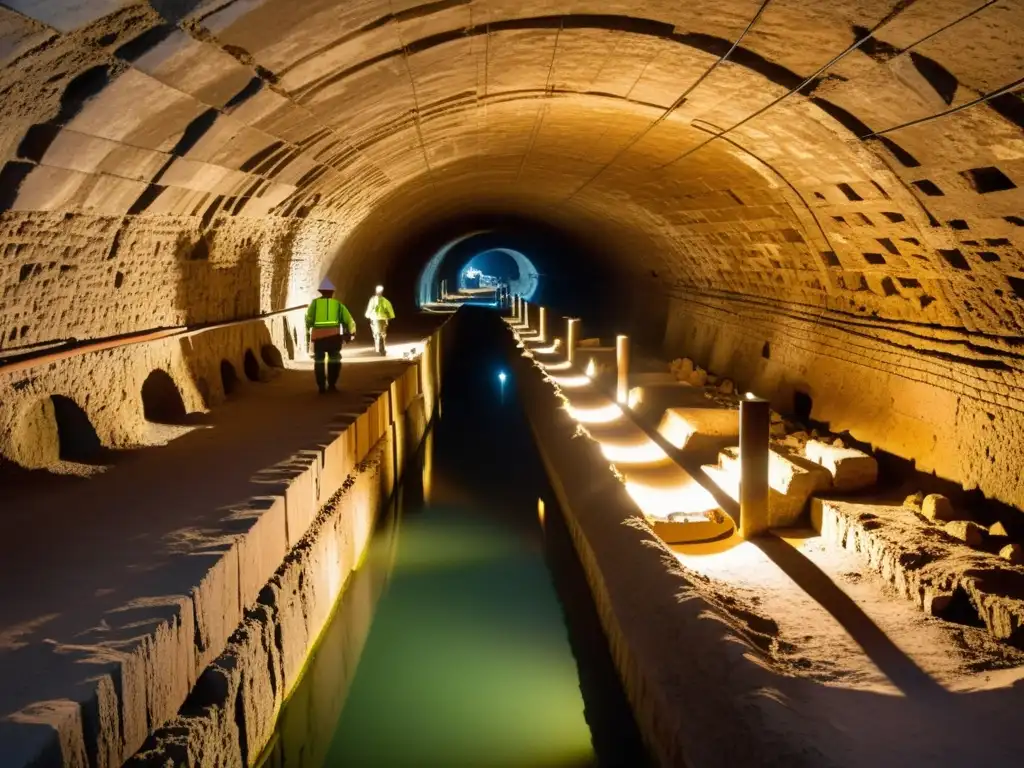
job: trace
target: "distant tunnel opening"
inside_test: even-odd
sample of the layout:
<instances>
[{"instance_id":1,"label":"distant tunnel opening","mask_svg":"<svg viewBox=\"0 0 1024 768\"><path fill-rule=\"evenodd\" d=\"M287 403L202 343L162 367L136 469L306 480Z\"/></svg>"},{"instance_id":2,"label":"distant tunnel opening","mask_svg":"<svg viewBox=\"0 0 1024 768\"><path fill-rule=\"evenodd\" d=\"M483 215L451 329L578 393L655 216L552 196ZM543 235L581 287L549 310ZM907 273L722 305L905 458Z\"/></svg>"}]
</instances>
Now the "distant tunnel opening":
<instances>
[{"instance_id":1,"label":"distant tunnel opening","mask_svg":"<svg viewBox=\"0 0 1024 768\"><path fill-rule=\"evenodd\" d=\"M507 284L511 294L520 296L529 301L538 293L540 273L531 258L516 248L504 247L496 244L491 247L481 247L478 238L486 238L486 242L493 242L498 234L489 230L465 236L452 241L437 251L430 259L420 273L417 283L417 305L424 306L440 298L440 283L445 274L449 274L453 265L457 270L458 288L462 290L485 287L474 281L484 277ZM451 293L456 286L450 280L448 289Z\"/></svg>"},{"instance_id":2,"label":"distant tunnel opening","mask_svg":"<svg viewBox=\"0 0 1024 768\"><path fill-rule=\"evenodd\" d=\"M459 288L463 290L496 287L501 284L516 285L523 279L520 267L516 259L503 249L492 249L480 253L472 257L459 273Z\"/></svg>"},{"instance_id":3,"label":"distant tunnel opening","mask_svg":"<svg viewBox=\"0 0 1024 768\"><path fill-rule=\"evenodd\" d=\"M59 446L59 456L60 460L82 463L94 462L103 452L103 445L87 414L73 399L59 395L52 395L51 400L57 427Z\"/></svg>"},{"instance_id":4,"label":"distant tunnel opening","mask_svg":"<svg viewBox=\"0 0 1024 768\"><path fill-rule=\"evenodd\" d=\"M142 386L141 392L144 415L147 421L168 424L182 424L187 416L187 409L177 386L171 376L165 371L161 369L156 369L149 374Z\"/></svg>"}]
</instances>

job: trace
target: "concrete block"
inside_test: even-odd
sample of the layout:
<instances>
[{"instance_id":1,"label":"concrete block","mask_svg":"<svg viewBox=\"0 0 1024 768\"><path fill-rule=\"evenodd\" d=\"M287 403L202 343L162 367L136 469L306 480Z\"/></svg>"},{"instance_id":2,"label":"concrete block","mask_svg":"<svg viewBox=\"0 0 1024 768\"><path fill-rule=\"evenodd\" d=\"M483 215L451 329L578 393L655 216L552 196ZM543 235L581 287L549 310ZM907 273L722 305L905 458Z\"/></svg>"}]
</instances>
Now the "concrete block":
<instances>
[{"instance_id":1,"label":"concrete block","mask_svg":"<svg viewBox=\"0 0 1024 768\"><path fill-rule=\"evenodd\" d=\"M371 424L368 412L363 412L359 416L354 424L356 435L356 451L354 456L354 460L357 464L365 458L372 444L370 439L371 431Z\"/></svg>"},{"instance_id":2,"label":"concrete block","mask_svg":"<svg viewBox=\"0 0 1024 768\"><path fill-rule=\"evenodd\" d=\"M406 424L407 446L410 456L420 444L425 436L427 427L426 407L422 395L418 395L411 402L405 412L404 417Z\"/></svg>"},{"instance_id":3,"label":"concrete block","mask_svg":"<svg viewBox=\"0 0 1024 768\"><path fill-rule=\"evenodd\" d=\"M739 417L738 410L712 407L681 407L667 409L662 416L657 432L679 450L701 456L712 455L723 447L739 439Z\"/></svg>"},{"instance_id":4,"label":"concrete block","mask_svg":"<svg viewBox=\"0 0 1024 768\"><path fill-rule=\"evenodd\" d=\"M259 604L246 618L229 645L226 653L237 657L240 673L240 697L244 723L244 734L246 750L250 756L258 755L270 741L283 700L284 686L280 653L275 641L275 622L272 609Z\"/></svg>"},{"instance_id":5,"label":"concrete block","mask_svg":"<svg viewBox=\"0 0 1024 768\"><path fill-rule=\"evenodd\" d=\"M270 496L251 499L250 505L255 508L238 510L231 516L251 526L237 540L239 567L239 586L243 610L254 603L267 582L284 558L288 548L286 513L286 499L282 496Z\"/></svg>"},{"instance_id":6,"label":"concrete block","mask_svg":"<svg viewBox=\"0 0 1024 768\"><path fill-rule=\"evenodd\" d=\"M323 450L321 474L319 506L323 505L339 490L353 470L355 465L356 439L355 421L345 424L342 432L335 437Z\"/></svg>"},{"instance_id":7,"label":"concrete block","mask_svg":"<svg viewBox=\"0 0 1024 768\"><path fill-rule=\"evenodd\" d=\"M311 644L302 597L305 575L305 559L302 552L299 556L291 557L263 592L260 600L274 606L276 610L277 622L281 637L280 649L282 673L285 689L290 690L298 680Z\"/></svg>"},{"instance_id":8,"label":"concrete block","mask_svg":"<svg viewBox=\"0 0 1024 768\"><path fill-rule=\"evenodd\" d=\"M318 452L308 451L300 451L291 463L297 471L290 481L285 492L288 541L289 547L293 547L302 539L319 510L320 457Z\"/></svg>"},{"instance_id":9,"label":"concrete block","mask_svg":"<svg viewBox=\"0 0 1024 768\"><path fill-rule=\"evenodd\" d=\"M791 527L800 523L808 501L813 494L828 489L831 485L832 478L827 470L800 457L785 454L773 448L769 453L769 527ZM731 446L720 452L719 472L715 476L721 487L735 499L739 500L738 486L740 474L739 447Z\"/></svg>"},{"instance_id":10,"label":"concrete block","mask_svg":"<svg viewBox=\"0 0 1024 768\"><path fill-rule=\"evenodd\" d=\"M809 440L805 447L805 455L807 459L826 468L832 475L834 488L838 491L854 491L873 486L877 479L878 467L875 458L855 449L831 445L819 440Z\"/></svg>"},{"instance_id":11,"label":"concrete block","mask_svg":"<svg viewBox=\"0 0 1024 768\"><path fill-rule=\"evenodd\" d=\"M233 547L222 553L193 555L209 561L206 572L198 585L192 592L196 622L195 670L200 671L206 668L222 651L230 635L241 620L241 607L239 603L238 562L237 549Z\"/></svg>"}]
</instances>

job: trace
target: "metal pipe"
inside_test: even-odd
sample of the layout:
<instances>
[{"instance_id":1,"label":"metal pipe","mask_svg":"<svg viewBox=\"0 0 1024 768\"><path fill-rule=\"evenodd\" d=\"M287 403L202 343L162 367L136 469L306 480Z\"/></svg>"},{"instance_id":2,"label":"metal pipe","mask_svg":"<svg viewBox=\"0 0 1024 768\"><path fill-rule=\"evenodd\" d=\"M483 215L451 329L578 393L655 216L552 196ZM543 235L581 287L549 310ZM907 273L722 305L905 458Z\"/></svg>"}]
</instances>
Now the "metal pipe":
<instances>
[{"instance_id":1,"label":"metal pipe","mask_svg":"<svg viewBox=\"0 0 1024 768\"><path fill-rule=\"evenodd\" d=\"M538 332L538 341L545 344L547 340L547 311L544 306L539 307Z\"/></svg>"},{"instance_id":2,"label":"metal pipe","mask_svg":"<svg viewBox=\"0 0 1024 768\"><path fill-rule=\"evenodd\" d=\"M629 337L625 335L618 335L616 339L617 388L616 389L616 396L619 404L626 404L628 399L628 385L629 375L630 353Z\"/></svg>"},{"instance_id":3,"label":"metal pipe","mask_svg":"<svg viewBox=\"0 0 1024 768\"><path fill-rule=\"evenodd\" d=\"M747 538L767 533L769 526L769 463L770 409L768 400L749 397L740 401L740 433L740 535Z\"/></svg>"},{"instance_id":4,"label":"metal pipe","mask_svg":"<svg viewBox=\"0 0 1024 768\"><path fill-rule=\"evenodd\" d=\"M566 345L567 362L571 365L575 364L576 350L578 342L580 323L579 318L567 318Z\"/></svg>"},{"instance_id":5,"label":"metal pipe","mask_svg":"<svg viewBox=\"0 0 1024 768\"><path fill-rule=\"evenodd\" d=\"M522 324L525 330L529 330L529 302L523 301L522 304Z\"/></svg>"}]
</instances>

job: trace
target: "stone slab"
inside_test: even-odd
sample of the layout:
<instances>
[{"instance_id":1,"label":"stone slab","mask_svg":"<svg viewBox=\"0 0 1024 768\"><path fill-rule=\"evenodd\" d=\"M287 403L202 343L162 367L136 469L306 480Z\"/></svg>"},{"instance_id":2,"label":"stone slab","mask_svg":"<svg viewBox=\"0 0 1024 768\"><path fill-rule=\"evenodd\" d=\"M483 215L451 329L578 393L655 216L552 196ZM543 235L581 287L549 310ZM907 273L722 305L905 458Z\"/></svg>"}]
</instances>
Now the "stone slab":
<instances>
[{"instance_id":1,"label":"stone slab","mask_svg":"<svg viewBox=\"0 0 1024 768\"><path fill-rule=\"evenodd\" d=\"M834 490L846 492L855 491L873 486L877 480L878 468L876 459L856 449L832 445L819 440L809 440L805 447L805 458L826 468L832 474Z\"/></svg>"},{"instance_id":2,"label":"stone slab","mask_svg":"<svg viewBox=\"0 0 1024 768\"><path fill-rule=\"evenodd\" d=\"M679 407L667 409L662 416L657 428L658 433L673 446L685 453L691 453L702 457L711 455L739 438L739 410L710 407Z\"/></svg>"}]
</instances>

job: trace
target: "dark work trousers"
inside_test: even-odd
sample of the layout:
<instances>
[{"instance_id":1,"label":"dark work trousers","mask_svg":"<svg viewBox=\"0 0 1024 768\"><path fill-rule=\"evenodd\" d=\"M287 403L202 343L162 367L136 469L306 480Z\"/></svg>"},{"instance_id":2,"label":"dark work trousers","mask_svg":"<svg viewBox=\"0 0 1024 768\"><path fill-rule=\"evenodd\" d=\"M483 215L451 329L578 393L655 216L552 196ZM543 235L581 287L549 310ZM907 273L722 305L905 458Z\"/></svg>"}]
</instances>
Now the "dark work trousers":
<instances>
[{"instance_id":1,"label":"dark work trousers","mask_svg":"<svg viewBox=\"0 0 1024 768\"><path fill-rule=\"evenodd\" d=\"M313 341L313 350L314 372L318 388L322 393L328 387L333 389L336 385L341 373L341 354L343 343L343 338L340 334L319 339ZM326 372L324 366L326 360Z\"/></svg>"}]
</instances>

